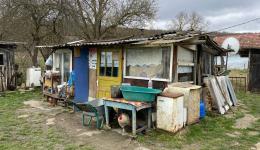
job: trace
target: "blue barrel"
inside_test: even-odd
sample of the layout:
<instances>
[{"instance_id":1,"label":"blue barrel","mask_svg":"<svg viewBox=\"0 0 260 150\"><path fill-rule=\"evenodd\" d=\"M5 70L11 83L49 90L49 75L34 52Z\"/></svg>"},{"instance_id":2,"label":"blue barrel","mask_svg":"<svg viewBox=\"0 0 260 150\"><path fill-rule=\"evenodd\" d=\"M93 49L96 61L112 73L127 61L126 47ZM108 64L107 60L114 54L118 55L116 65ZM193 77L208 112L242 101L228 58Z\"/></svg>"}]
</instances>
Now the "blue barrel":
<instances>
[{"instance_id":1,"label":"blue barrel","mask_svg":"<svg viewBox=\"0 0 260 150\"><path fill-rule=\"evenodd\" d=\"M200 119L201 119L205 118L206 114L205 107L205 105L202 99L200 102Z\"/></svg>"}]
</instances>

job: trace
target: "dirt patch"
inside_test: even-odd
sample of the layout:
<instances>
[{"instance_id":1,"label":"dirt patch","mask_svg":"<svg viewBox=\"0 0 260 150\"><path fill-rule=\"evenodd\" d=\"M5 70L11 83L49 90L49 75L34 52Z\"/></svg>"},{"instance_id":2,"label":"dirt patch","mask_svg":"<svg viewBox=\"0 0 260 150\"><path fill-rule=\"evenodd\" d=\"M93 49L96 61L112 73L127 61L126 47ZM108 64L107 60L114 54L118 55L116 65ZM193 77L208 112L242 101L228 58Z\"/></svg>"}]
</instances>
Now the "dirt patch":
<instances>
[{"instance_id":1,"label":"dirt patch","mask_svg":"<svg viewBox=\"0 0 260 150\"><path fill-rule=\"evenodd\" d=\"M139 147L135 149L133 150L150 150L150 149L143 147Z\"/></svg>"},{"instance_id":2,"label":"dirt patch","mask_svg":"<svg viewBox=\"0 0 260 150\"><path fill-rule=\"evenodd\" d=\"M241 134L242 133L236 131L232 133L226 133L227 136L235 138L235 137L239 137Z\"/></svg>"},{"instance_id":3,"label":"dirt patch","mask_svg":"<svg viewBox=\"0 0 260 150\"><path fill-rule=\"evenodd\" d=\"M46 120L46 125L55 125L55 118L50 118Z\"/></svg>"},{"instance_id":4,"label":"dirt patch","mask_svg":"<svg viewBox=\"0 0 260 150\"><path fill-rule=\"evenodd\" d=\"M259 132L254 131L250 131L249 133L248 131L248 135L252 136L256 136L259 135Z\"/></svg>"},{"instance_id":5,"label":"dirt patch","mask_svg":"<svg viewBox=\"0 0 260 150\"><path fill-rule=\"evenodd\" d=\"M29 106L33 108L37 108L42 110L46 110L46 108L44 108L43 103L42 101L32 100L28 101L25 101L24 104Z\"/></svg>"},{"instance_id":6,"label":"dirt patch","mask_svg":"<svg viewBox=\"0 0 260 150\"><path fill-rule=\"evenodd\" d=\"M260 150L260 142L256 144L255 145L255 146L250 149L254 150Z\"/></svg>"},{"instance_id":7,"label":"dirt patch","mask_svg":"<svg viewBox=\"0 0 260 150\"><path fill-rule=\"evenodd\" d=\"M91 127L86 126L82 126L81 119L81 114L79 113L63 113L56 116L56 126L64 131L70 135L72 139L74 139L77 145L90 145L88 146L95 148L93 149L114 150L122 150L120 149L129 150L149 150L149 148L147 148L142 145L135 140L134 141L131 137L125 136L123 136L115 130L96 130L95 125L94 121ZM154 149L161 149L159 148L151 148Z\"/></svg>"},{"instance_id":8,"label":"dirt patch","mask_svg":"<svg viewBox=\"0 0 260 150\"><path fill-rule=\"evenodd\" d=\"M89 136L90 137L94 135L101 134L102 133L101 129L100 131L90 131L81 133L78 135L76 135L80 137L83 136Z\"/></svg>"},{"instance_id":9,"label":"dirt patch","mask_svg":"<svg viewBox=\"0 0 260 150\"><path fill-rule=\"evenodd\" d=\"M188 145L184 145L182 148L182 150L192 150L190 149L195 150L200 150L200 145L198 144L192 144Z\"/></svg>"},{"instance_id":10,"label":"dirt patch","mask_svg":"<svg viewBox=\"0 0 260 150\"><path fill-rule=\"evenodd\" d=\"M242 118L237 119L235 124L234 127L235 128L242 129L246 129L250 127L257 119L258 118L256 118L252 115L248 114L244 114L246 115Z\"/></svg>"},{"instance_id":11,"label":"dirt patch","mask_svg":"<svg viewBox=\"0 0 260 150\"><path fill-rule=\"evenodd\" d=\"M28 115L22 115L18 116L18 118L28 118L30 116Z\"/></svg>"}]
</instances>

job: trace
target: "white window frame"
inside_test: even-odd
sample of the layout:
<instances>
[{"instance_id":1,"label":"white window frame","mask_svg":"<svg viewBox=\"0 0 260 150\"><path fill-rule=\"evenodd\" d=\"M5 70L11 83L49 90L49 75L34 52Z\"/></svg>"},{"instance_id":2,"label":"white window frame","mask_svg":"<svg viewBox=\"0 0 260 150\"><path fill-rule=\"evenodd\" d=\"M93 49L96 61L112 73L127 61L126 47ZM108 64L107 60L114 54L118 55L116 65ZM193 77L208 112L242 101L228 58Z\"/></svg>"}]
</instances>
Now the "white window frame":
<instances>
[{"instance_id":1,"label":"white window frame","mask_svg":"<svg viewBox=\"0 0 260 150\"><path fill-rule=\"evenodd\" d=\"M68 50L56 50L58 51L54 52L52 56L53 60L53 65L52 69L53 71L57 71L55 66L56 60L55 55L59 54L63 54L61 56L61 62L60 66L61 66L60 70L61 78L61 83L65 83L64 78L64 55L65 53L69 53L70 55L70 73L72 70L72 51Z\"/></svg>"},{"instance_id":2,"label":"white window frame","mask_svg":"<svg viewBox=\"0 0 260 150\"><path fill-rule=\"evenodd\" d=\"M157 46L152 46L155 47L170 47L170 56L171 54L170 60L170 64L169 79L157 78L151 78L151 80L154 81L172 82L172 78L173 66L173 44L169 45ZM128 76L126 74L126 58L127 60L126 52L127 48L125 48L124 51L124 58L123 73L123 78L128 79L134 79L145 80L149 81L150 79L150 78L144 77ZM141 46L139 47L127 47L130 48L146 48L148 47Z\"/></svg>"},{"instance_id":3,"label":"white window frame","mask_svg":"<svg viewBox=\"0 0 260 150\"><path fill-rule=\"evenodd\" d=\"M196 64L195 66L196 62L196 58L197 58L196 56L197 50L194 50L188 49L184 47L182 47L183 49L188 50L193 52L193 63L189 62L178 61L178 54L177 57L177 64L176 73L177 75L176 79L177 81L175 82L179 82L179 77L178 68L181 67L193 67L193 73L192 71L193 75L193 80L191 81L184 81L182 82L195 83L196 77ZM180 51L179 47L181 46L178 46L177 49L178 52L177 53L181 52Z\"/></svg>"}]
</instances>

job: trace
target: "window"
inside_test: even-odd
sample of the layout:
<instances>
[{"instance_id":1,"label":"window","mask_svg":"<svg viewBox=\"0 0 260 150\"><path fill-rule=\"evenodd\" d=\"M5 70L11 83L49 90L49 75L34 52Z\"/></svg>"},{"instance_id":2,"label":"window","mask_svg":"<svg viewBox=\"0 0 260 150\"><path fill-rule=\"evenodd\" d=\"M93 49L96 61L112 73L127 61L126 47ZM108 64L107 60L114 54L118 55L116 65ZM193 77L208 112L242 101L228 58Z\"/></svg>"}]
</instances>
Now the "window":
<instances>
[{"instance_id":1,"label":"window","mask_svg":"<svg viewBox=\"0 0 260 150\"><path fill-rule=\"evenodd\" d=\"M0 65L4 65L4 54L0 54Z\"/></svg>"},{"instance_id":2,"label":"window","mask_svg":"<svg viewBox=\"0 0 260 150\"><path fill-rule=\"evenodd\" d=\"M177 58L178 62L178 67L177 71L178 75L178 82L184 82L193 81L194 79L194 71L195 63L194 65L195 59L195 51L189 50L182 47L178 47L178 54Z\"/></svg>"},{"instance_id":3,"label":"window","mask_svg":"<svg viewBox=\"0 0 260 150\"><path fill-rule=\"evenodd\" d=\"M177 71L178 75L178 82L180 82L193 81L193 75L194 67L186 66L179 66Z\"/></svg>"},{"instance_id":4,"label":"window","mask_svg":"<svg viewBox=\"0 0 260 150\"><path fill-rule=\"evenodd\" d=\"M141 47L139 48L131 48L127 49L125 55L126 53L125 77L132 78L136 78L147 79L152 78L155 80L157 79L170 80L171 56L171 47L163 47L147 48Z\"/></svg>"},{"instance_id":5,"label":"window","mask_svg":"<svg viewBox=\"0 0 260 150\"><path fill-rule=\"evenodd\" d=\"M58 50L60 51L56 51L53 56L53 70L55 71L59 71L61 75L61 81L63 82L67 82L69 78L70 74L70 73L72 70L72 54L70 50Z\"/></svg>"},{"instance_id":6,"label":"window","mask_svg":"<svg viewBox=\"0 0 260 150\"><path fill-rule=\"evenodd\" d=\"M114 77L118 77L119 73L118 75L119 69L119 52L112 51L114 52L108 51L103 51L101 52L100 65L100 71L99 75L102 76Z\"/></svg>"}]
</instances>

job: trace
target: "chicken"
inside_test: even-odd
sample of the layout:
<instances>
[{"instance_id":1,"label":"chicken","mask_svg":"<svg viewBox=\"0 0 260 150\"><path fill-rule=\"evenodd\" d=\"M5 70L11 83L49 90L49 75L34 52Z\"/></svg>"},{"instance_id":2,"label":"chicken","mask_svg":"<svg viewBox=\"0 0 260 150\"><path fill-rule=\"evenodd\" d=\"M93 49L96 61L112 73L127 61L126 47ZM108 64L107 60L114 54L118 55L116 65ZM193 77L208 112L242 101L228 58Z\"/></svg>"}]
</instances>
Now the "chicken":
<instances>
[{"instance_id":1,"label":"chicken","mask_svg":"<svg viewBox=\"0 0 260 150\"><path fill-rule=\"evenodd\" d=\"M128 115L124 113L123 113L119 115L118 118L118 122L120 126L123 130L123 135L125 132L125 127L129 125L130 125L130 119Z\"/></svg>"}]
</instances>

